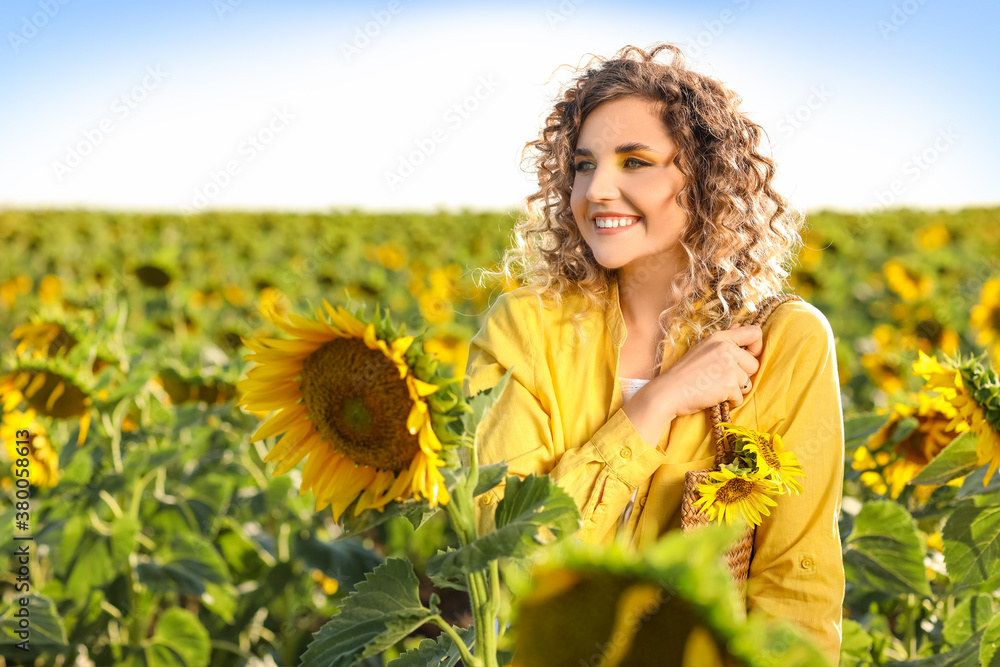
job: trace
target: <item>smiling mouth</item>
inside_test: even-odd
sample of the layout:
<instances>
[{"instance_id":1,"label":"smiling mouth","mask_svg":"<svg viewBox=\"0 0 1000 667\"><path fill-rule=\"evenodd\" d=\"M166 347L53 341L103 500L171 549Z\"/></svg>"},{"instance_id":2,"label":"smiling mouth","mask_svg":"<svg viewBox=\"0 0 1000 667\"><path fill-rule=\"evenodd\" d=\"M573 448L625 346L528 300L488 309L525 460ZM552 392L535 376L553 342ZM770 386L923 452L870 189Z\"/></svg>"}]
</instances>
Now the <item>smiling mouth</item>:
<instances>
[{"instance_id":1,"label":"smiling mouth","mask_svg":"<svg viewBox=\"0 0 1000 667\"><path fill-rule=\"evenodd\" d=\"M593 219L595 226L599 229L615 229L625 227L633 226L642 220L642 217L620 216L613 216L605 217L596 215Z\"/></svg>"}]
</instances>

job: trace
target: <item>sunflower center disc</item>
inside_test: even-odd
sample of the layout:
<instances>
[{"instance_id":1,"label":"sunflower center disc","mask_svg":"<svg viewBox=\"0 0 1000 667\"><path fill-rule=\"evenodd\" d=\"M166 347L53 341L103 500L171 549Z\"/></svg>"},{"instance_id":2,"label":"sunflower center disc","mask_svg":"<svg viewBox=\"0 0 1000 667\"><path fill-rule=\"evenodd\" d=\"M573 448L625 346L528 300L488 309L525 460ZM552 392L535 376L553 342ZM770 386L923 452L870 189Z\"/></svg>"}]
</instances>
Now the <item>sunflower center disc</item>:
<instances>
[{"instance_id":1,"label":"sunflower center disc","mask_svg":"<svg viewBox=\"0 0 1000 667\"><path fill-rule=\"evenodd\" d=\"M407 469L419 451L418 436L409 434L406 423L413 402L395 364L379 350L370 350L361 339L335 339L325 343L304 360L302 371L302 391L309 415L325 439L339 451L360 464L396 472Z\"/></svg>"},{"instance_id":2,"label":"sunflower center disc","mask_svg":"<svg viewBox=\"0 0 1000 667\"><path fill-rule=\"evenodd\" d=\"M754 486L754 482L738 477L729 480L729 481L717 491L716 497L724 503L731 503L740 500L749 496L752 491Z\"/></svg>"}]
</instances>

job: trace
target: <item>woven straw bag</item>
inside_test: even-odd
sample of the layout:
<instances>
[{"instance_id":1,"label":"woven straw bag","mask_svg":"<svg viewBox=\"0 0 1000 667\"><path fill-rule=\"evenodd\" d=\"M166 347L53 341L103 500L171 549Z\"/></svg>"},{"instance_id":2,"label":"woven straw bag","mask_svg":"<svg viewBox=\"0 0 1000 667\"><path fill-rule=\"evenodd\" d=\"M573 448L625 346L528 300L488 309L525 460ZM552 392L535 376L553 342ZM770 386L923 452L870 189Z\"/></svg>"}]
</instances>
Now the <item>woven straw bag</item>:
<instances>
[{"instance_id":1,"label":"woven straw bag","mask_svg":"<svg viewBox=\"0 0 1000 667\"><path fill-rule=\"evenodd\" d=\"M686 472L685 477L685 487L682 503L682 530L688 532L710 522L708 515L704 512L704 508L697 508L693 505L699 498L698 485L710 482L710 473L719 470L721 465L731 462L734 456L732 445L719 426L721 422L729 422L730 401L726 400L709 409L713 426L713 436L716 443L715 466L711 469ZM746 591L746 583L753 547L755 527L750 525L725 555L733 579L744 596ZM795 300L802 301L802 297L792 294L780 294L771 297L764 302L748 325L762 325L775 307L787 301Z\"/></svg>"}]
</instances>

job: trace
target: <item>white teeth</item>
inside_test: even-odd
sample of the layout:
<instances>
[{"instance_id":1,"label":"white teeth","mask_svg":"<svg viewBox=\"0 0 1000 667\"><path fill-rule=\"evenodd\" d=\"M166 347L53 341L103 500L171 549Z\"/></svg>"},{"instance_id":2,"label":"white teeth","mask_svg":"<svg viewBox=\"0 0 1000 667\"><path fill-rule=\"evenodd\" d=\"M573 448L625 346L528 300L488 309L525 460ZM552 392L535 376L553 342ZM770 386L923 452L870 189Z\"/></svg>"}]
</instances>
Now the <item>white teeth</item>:
<instances>
[{"instance_id":1,"label":"white teeth","mask_svg":"<svg viewBox=\"0 0 1000 667\"><path fill-rule=\"evenodd\" d=\"M614 228L628 226L638 221L637 219L631 218L606 218L598 217L594 219L598 228Z\"/></svg>"}]
</instances>

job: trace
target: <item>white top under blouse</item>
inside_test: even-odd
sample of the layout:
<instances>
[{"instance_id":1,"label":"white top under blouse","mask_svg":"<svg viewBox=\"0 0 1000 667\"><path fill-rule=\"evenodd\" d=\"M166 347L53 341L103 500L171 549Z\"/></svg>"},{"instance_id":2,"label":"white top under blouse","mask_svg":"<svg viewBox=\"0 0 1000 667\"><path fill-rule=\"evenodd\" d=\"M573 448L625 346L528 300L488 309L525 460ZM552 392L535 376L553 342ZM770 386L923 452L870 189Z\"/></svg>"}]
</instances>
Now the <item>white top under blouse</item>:
<instances>
[{"instance_id":1,"label":"white top under blouse","mask_svg":"<svg viewBox=\"0 0 1000 667\"><path fill-rule=\"evenodd\" d=\"M623 398L623 405L642 387L651 380L619 377ZM633 493L628 503L619 518L617 531L620 532L627 522L632 512L637 494L637 488Z\"/></svg>"}]
</instances>

